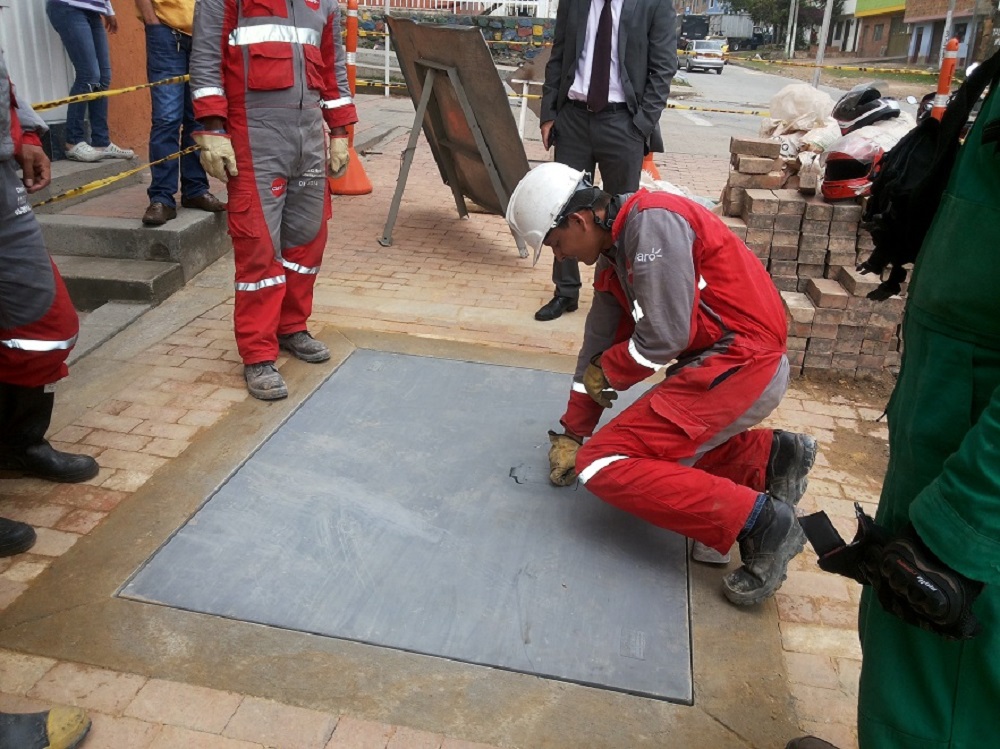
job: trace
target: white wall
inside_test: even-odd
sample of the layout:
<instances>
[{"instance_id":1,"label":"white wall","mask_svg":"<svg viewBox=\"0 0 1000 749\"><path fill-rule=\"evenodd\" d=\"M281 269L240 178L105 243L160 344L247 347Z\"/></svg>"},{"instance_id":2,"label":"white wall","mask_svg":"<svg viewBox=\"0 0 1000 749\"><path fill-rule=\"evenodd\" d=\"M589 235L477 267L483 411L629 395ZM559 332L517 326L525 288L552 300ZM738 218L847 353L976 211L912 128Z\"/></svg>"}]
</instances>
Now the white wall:
<instances>
[{"instance_id":1,"label":"white wall","mask_svg":"<svg viewBox=\"0 0 1000 749\"><path fill-rule=\"evenodd\" d=\"M46 17L44 0L0 0L0 44L12 79L16 86L19 97L31 103L53 100L67 96L75 75L58 34L53 30ZM48 122L65 122L66 106L38 113Z\"/></svg>"}]
</instances>

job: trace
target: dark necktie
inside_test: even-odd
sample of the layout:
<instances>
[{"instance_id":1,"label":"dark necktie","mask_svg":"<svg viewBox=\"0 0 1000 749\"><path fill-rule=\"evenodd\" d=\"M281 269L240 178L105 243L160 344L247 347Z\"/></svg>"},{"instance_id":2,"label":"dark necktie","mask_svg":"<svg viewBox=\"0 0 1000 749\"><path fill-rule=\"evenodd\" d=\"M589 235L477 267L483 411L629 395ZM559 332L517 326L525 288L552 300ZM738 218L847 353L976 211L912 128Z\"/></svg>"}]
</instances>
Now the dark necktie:
<instances>
[{"instance_id":1,"label":"dark necktie","mask_svg":"<svg viewBox=\"0 0 1000 749\"><path fill-rule=\"evenodd\" d=\"M601 112L607 105L608 101L612 44L612 25L611 0L604 0L604 4L600 15L593 53L591 73L587 99L588 108L593 112Z\"/></svg>"}]
</instances>

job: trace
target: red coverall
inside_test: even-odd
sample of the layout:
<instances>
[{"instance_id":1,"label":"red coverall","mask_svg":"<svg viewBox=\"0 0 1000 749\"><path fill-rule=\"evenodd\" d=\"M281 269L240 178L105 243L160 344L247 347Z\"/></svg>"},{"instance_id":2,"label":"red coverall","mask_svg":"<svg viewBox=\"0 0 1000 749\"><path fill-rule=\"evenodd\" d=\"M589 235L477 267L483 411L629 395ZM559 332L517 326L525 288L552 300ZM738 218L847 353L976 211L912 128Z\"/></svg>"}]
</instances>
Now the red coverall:
<instances>
[{"instance_id":1,"label":"red coverall","mask_svg":"<svg viewBox=\"0 0 1000 749\"><path fill-rule=\"evenodd\" d=\"M576 468L580 479L593 494L658 526L668 528L726 553L743 528L759 494L764 490L773 430L748 430L775 409L788 386L785 312L778 292L760 261L716 216L694 202L668 193L639 191L622 206L612 228L615 246L598 261L594 302L588 317L569 403L561 422L569 432L590 437L576 455ZM632 387L676 359L663 380L594 434L603 409L587 395L581 380L589 362L598 353L607 382L618 391Z\"/></svg>"},{"instance_id":2,"label":"red coverall","mask_svg":"<svg viewBox=\"0 0 1000 749\"><path fill-rule=\"evenodd\" d=\"M232 140L239 173L228 182L228 216L236 263L235 330L238 349L245 365L276 360L278 351L277 336L305 330L312 310L313 287L322 259L331 207L326 178L325 122L332 129L357 122L355 107L349 91L337 0L201 0L196 4L190 65L192 96L196 118L223 117Z\"/></svg>"},{"instance_id":3,"label":"red coverall","mask_svg":"<svg viewBox=\"0 0 1000 749\"><path fill-rule=\"evenodd\" d=\"M77 315L61 278L45 248L40 228L28 204L26 189L17 174L17 165L13 157L20 151L22 144L42 145L36 133L22 131L16 110L16 103L2 57L0 57L0 166L0 383L32 388L50 385L68 375L66 360L76 340L79 328Z\"/></svg>"}]
</instances>

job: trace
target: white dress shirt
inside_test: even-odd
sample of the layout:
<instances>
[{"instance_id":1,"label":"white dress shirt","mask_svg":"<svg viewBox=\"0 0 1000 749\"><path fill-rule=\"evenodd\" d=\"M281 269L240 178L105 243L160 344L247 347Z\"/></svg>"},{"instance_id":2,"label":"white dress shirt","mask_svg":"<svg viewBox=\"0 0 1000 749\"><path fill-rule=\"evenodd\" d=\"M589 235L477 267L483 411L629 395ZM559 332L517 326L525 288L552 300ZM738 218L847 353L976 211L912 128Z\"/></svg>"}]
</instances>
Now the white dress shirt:
<instances>
[{"instance_id":1,"label":"white dress shirt","mask_svg":"<svg viewBox=\"0 0 1000 749\"><path fill-rule=\"evenodd\" d=\"M586 102L589 89L594 49L599 20L605 0L591 0L587 23L584 46L578 64L574 80L568 94L569 99ZM624 0L609 0L611 4L612 24L611 59L608 102L625 102L625 96L620 77L618 52L619 22ZM572 0L561 0L566 3Z\"/></svg>"}]
</instances>

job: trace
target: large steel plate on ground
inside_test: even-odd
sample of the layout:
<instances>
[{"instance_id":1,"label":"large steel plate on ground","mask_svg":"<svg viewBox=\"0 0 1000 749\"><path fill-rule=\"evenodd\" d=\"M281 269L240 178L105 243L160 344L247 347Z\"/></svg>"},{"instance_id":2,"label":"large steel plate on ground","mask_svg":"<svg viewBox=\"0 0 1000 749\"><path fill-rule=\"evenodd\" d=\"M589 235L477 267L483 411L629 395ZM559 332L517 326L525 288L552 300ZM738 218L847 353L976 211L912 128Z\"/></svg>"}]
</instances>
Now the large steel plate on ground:
<instances>
[{"instance_id":1,"label":"large steel plate on ground","mask_svg":"<svg viewBox=\"0 0 1000 749\"><path fill-rule=\"evenodd\" d=\"M479 205L501 216L506 212L506 198L498 197L460 98L465 95L507 198L530 167L511 110L506 91L478 27L425 24L402 18L387 17L394 50L415 108L422 96L427 68L421 61L426 61L455 69L461 92L447 73L441 72L434 79L434 88L422 126L444 182L449 182L444 159L453 160L461 193Z\"/></svg>"},{"instance_id":2,"label":"large steel plate on ground","mask_svg":"<svg viewBox=\"0 0 1000 749\"><path fill-rule=\"evenodd\" d=\"M546 430L556 424L568 393L569 376L536 370L358 349L212 496L199 510L125 585L122 596L182 609L688 703L693 700L685 539L643 522L598 500L582 487L556 488L548 482Z\"/></svg>"}]
</instances>

